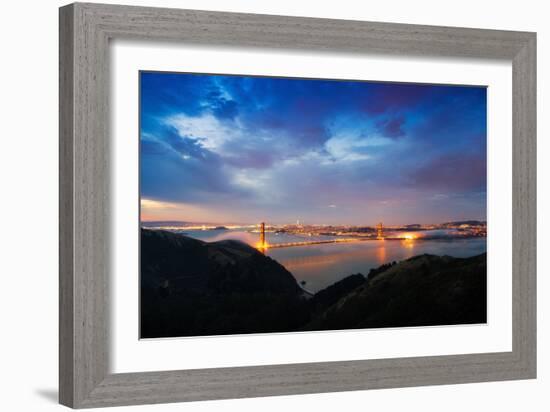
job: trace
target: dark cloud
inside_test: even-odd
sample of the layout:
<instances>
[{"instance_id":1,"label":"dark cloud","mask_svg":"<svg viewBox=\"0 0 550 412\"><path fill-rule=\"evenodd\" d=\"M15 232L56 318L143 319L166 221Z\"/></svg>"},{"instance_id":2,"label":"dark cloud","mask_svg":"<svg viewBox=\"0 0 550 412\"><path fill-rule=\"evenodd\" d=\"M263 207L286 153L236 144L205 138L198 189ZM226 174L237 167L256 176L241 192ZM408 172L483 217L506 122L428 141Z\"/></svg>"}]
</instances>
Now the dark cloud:
<instances>
[{"instance_id":1,"label":"dark cloud","mask_svg":"<svg viewBox=\"0 0 550 412\"><path fill-rule=\"evenodd\" d=\"M166 127L158 134L159 139L180 155L183 159L186 157L210 161L217 161L218 157L213 153L205 149L201 144L201 138L192 138L185 136L181 136L174 127Z\"/></svg>"},{"instance_id":2,"label":"dark cloud","mask_svg":"<svg viewBox=\"0 0 550 412\"><path fill-rule=\"evenodd\" d=\"M217 118L224 119L228 119L233 120L238 114L239 110L237 102L231 99L226 98L220 88L214 85L211 90L207 93L206 97L208 102L208 106L213 113Z\"/></svg>"},{"instance_id":3,"label":"dark cloud","mask_svg":"<svg viewBox=\"0 0 550 412\"><path fill-rule=\"evenodd\" d=\"M404 116L399 116L383 120L377 122L377 127L382 136L392 138L398 138L404 136L405 134L403 127L405 120Z\"/></svg>"},{"instance_id":4,"label":"dark cloud","mask_svg":"<svg viewBox=\"0 0 550 412\"><path fill-rule=\"evenodd\" d=\"M487 180L486 179L486 159L478 154L457 153L453 153L434 158L416 170L411 175L411 182L413 186L421 188L451 192L465 192L469 191L473 192L486 191Z\"/></svg>"},{"instance_id":5,"label":"dark cloud","mask_svg":"<svg viewBox=\"0 0 550 412\"><path fill-rule=\"evenodd\" d=\"M220 99L217 103L217 105L212 108L214 115L219 118L224 119L229 119L233 120L237 116L239 111L237 103L235 101L231 100Z\"/></svg>"},{"instance_id":6,"label":"dark cloud","mask_svg":"<svg viewBox=\"0 0 550 412\"><path fill-rule=\"evenodd\" d=\"M411 108L424 100L429 94L433 93L433 89L422 85L412 84L395 84L390 87L383 83L377 83L369 88L369 93L362 106L366 112L374 114L381 114L390 111L400 110L404 108Z\"/></svg>"},{"instance_id":7,"label":"dark cloud","mask_svg":"<svg viewBox=\"0 0 550 412\"><path fill-rule=\"evenodd\" d=\"M179 135L175 129L170 127L164 127L152 137L142 140L141 144L140 167L141 193L143 197L173 201L184 201L188 202L209 201L213 198L230 194L234 196L246 196L246 192L232 184L226 176L224 163L220 156L204 148L198 140Z\"/></svg>"}]
</instances>

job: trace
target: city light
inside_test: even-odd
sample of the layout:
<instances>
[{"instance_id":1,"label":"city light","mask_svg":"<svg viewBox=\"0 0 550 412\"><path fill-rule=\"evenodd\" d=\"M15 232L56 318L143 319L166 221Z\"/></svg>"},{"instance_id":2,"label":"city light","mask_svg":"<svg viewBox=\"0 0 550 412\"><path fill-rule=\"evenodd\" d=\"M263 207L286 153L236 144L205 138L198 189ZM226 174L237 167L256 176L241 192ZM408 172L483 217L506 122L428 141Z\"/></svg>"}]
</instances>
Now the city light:
<instances>
[{"instance_id":1,"label":"city light","mask_svg":"<svg viewBox=\"0 0 550 412\"><path fill-rule=\"evenodd\" d=\"M374 226L336 226L321 224L293 225L295 224L271 225L267 229L266 224L262 222L250 231L261 235L258 242L254 243L255 248L265 253L266 249L273 249L326 244L359 242L373 240L402 241L408 248L412 248L414 243L420 240L479 237L486 237L486 222L452 222L439 224L394 226L384 227L381 222ZM266 239L266 232L278 234L283 233L304 239L288 242L277 242L269 244ZM407 231L411 226L416 227L414 232Z\"/></svg>"},{"instance_id":2,"label":"city light","mask_svg":"<svg viewBox=\"0 0 550 412\"><path fill-rule=\"evenodd\" d=\"M255 244L255 248L259 250L264 251L268 249L269 248L269 244L267 242L261 243L263 242L258 242Z\"/></svg>"}]
</instances>

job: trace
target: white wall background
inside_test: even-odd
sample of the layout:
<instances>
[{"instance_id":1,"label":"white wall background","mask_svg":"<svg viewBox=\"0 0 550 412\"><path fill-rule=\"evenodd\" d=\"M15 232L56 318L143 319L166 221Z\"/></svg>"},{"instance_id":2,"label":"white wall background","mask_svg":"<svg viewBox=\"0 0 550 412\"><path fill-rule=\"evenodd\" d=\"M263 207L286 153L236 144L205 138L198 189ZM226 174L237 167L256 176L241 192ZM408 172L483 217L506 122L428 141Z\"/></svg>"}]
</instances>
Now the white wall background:
<instances>
[{"instance_id":1,"label":"white wall background","mask_svg":"<svg viewBox=\"0 0 550 412\"><path fill-rule=\"evenodd\" d=\"M0 238L2 285L0 289L0 349L1 409L12 411L35 411L62 410L57 403L57 223L58 102L57 89L58 51L57 10L64 2L53 0L3 2L2 7L1 39L3 56L0 68L0 226L2 230ZM538 251L539 376L537 380L310 395L133 407L116 410L171 411L230 411L329 410L440 411L490 410L501 411L547 411L550 404L550 363L548 355L550 328L549 282L544 275L550 273L550 263L544 259L550 243L543 235L550 232L550 221L544 212L550 209L550 185L545 181L550 174L550 142L545 138L550 132L548 118L543 116L550 108L545 97L550 93L549 60L550 27L547 22L544 2L535 0L511 1L463 0L457 3L422 0L388 0L373 2L342 0L335 2L283 0L258 1L236 0L139 1L125 0L126 4L379 21L534 31L538 32L538 137L538 184L539 236Z\"/></svg>"}]
</instances>

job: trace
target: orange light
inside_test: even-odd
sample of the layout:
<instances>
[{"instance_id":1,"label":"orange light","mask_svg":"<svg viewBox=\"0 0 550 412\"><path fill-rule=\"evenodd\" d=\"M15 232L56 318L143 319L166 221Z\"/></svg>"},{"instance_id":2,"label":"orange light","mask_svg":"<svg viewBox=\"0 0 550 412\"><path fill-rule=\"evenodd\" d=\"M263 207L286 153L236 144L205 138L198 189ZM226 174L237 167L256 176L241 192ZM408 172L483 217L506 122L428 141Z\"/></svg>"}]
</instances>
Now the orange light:
<instances>
[{"instance_id":1,"label":"orange light","mask_svg":"<svg viewBox=\"0 0 550 412\"><path fill-rule=\"evenodd\" d=\"M260 250L264 250L268 249L269 246L267 242L257 242L254 247Z\"/></svg>"}]
</instances>

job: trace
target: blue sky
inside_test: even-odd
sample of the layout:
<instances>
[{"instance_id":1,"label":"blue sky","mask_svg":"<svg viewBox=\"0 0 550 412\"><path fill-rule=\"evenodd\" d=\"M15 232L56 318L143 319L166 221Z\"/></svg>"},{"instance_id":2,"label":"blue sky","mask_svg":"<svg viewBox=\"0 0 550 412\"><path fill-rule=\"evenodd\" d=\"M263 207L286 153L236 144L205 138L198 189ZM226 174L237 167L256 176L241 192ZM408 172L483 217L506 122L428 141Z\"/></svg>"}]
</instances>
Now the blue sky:
<instances>
[{"instance_id":1,"label":"blue sky","mask_svg":"<svg viewBox=\"0 0 550 412\"><path fill-rule=\"evenodd\" d=\"M271 223L296 222L338 224L373 224L379 221L389 224L442 222L452 220L486 218L486 88L472 87L365 82L141 72L140 176L143 220L174 220L221 223L252 223L264 220Z\"/></svg>"}]
</instances>

